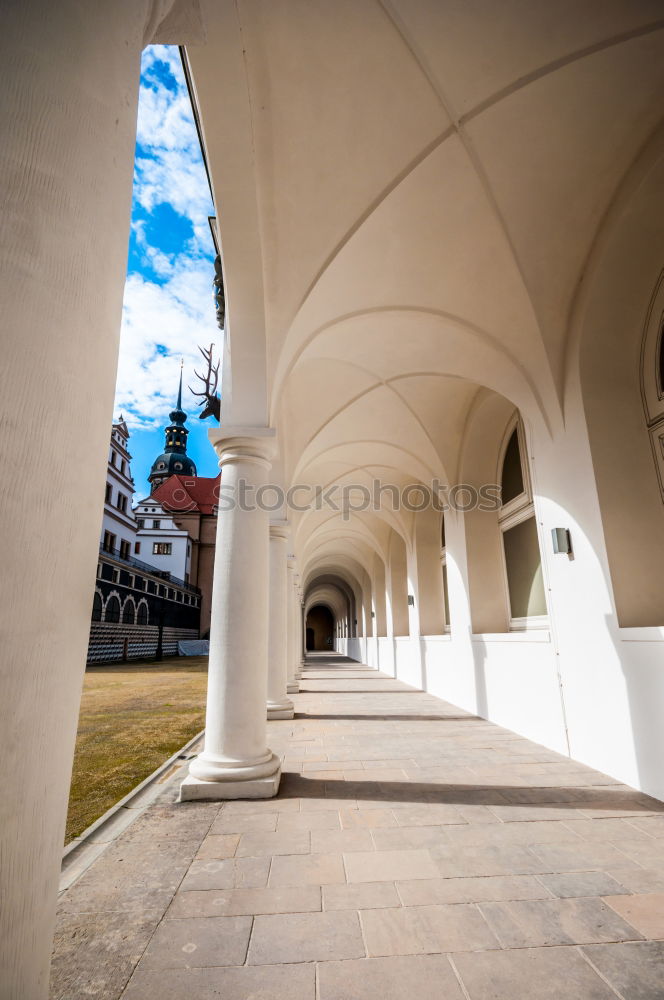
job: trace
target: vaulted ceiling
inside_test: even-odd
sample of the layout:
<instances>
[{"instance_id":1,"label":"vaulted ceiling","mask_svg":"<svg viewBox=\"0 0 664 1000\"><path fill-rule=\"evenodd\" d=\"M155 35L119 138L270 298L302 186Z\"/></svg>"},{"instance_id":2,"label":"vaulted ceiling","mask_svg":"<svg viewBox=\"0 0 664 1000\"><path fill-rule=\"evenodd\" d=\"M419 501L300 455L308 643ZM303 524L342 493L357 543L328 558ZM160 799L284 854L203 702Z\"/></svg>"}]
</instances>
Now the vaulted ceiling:
<instances>
[{"instance_id":1,"label":"vaulted ceiling","mask_svg":"<svg viewBox=\"0 0 664 1000\"><path fill-rule=\"evenodd\" d=\"M187 50L215 199L227 290L229 376L225 419L232 423L272 423L278 430L285 483L335 484L456 480L467 422L482 386L505 396L529 420L553 434L564 418L570 327L583 278L633 164L662 127L664 86L664 18L661 0L463 0L202 0L208 43ZM374 554L384 558L391 531L412 542L412 517L378 510L345 517L317 511L293 516L300 561L351 576L370 569Z\"/></svg>"}]
</instances>

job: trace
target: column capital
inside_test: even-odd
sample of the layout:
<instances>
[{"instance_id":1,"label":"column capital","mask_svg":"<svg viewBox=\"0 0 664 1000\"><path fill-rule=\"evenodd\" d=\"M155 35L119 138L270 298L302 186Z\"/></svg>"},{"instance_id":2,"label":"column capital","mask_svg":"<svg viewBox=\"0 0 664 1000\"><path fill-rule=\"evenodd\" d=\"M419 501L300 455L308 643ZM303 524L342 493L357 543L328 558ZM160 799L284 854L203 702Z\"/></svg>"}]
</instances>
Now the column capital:
<instances>
[{"instance_id":1,"label":"column capital","mask_svg":"<svg viewBox=\"0 0 664 1000\"><path fill-rule=\"evenodd\" d=\"M274 428L255 426L257 427L225 426L212 428L207 431L209 439L219 458L219 466L221 467L232 462L243 461L257 461L269 468L277 452L276 432Z\"/></svg>"}]
</instances>

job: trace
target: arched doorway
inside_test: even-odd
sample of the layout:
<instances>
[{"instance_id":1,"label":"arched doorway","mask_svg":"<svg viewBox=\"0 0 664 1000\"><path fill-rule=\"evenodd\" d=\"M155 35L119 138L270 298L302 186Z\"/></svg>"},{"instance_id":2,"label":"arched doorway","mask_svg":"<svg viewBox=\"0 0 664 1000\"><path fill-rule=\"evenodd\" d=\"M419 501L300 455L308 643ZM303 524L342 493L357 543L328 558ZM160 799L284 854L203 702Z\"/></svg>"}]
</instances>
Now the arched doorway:
<instances>
[{"instance_id":1,"label":"arched doorway","mask_svg":"<svg viewBox=\"0 0 664 1000\"><path fill-rule=\"evenodd\" d=\"M308 612L306 623L306 638L307 650L316 651L328 651L333 650L335 622L331 611L325 605L316 605Z\"/></svg>"}]
</instances>

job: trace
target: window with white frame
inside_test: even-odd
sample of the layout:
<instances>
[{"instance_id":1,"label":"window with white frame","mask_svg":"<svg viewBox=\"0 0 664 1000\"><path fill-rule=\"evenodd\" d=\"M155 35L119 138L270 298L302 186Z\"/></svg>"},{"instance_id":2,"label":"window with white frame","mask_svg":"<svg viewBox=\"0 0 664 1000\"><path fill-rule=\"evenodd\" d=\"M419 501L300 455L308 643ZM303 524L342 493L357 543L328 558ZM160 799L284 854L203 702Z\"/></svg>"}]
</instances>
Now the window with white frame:
<instances>
[{"instance_id":1,"label":"window with white frame","mask_svg":"<svg viewBox=\"0 0 664 1000\"><path fill-rule=\"evenodd\" d=\"M443 632L450 632L450 618L448 592L448 582L446 554L445 519L443 514L441 521L441 551L440 555L441 561L442 585L443 597Z\"/></svg>"},{"instance_id":2,"label":"window with white frame","mask_svg":"<svg viewBox=\"0 0 664 1000\"><path fill-rule=\"evenodd\" d=\"M502 536L503 563L509 616L509 627L512 631L546 626L548 622L538 534L528 464L524 428L517 414L507 428L500 457L499 478L501 489L501 504L498 514L499 525Z\"/></svg>"},{"instance_id":3,"label":"window with white frame","mask_svg":"<svg viewBox=\"0 0 664 1000\"><path fill-rule=\"evenodd\" d=\"M153 545L153 554L160 555L170 555L172 551L172 543L168 542L154 542Z\"/></svg>"}]
</instances>

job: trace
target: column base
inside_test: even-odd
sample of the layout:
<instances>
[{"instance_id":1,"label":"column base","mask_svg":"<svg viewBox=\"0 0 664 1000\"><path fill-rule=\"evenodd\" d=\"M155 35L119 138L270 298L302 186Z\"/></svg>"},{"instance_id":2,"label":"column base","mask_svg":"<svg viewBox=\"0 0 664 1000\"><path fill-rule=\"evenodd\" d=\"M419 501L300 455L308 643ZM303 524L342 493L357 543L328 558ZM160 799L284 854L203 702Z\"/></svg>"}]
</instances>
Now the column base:
<instances>
[{"instance_id":1,"label":"column base","mask_svg":"<svg viewBox=\"0 0 664 1000\"><path fill-rule=\"evenodd\" d=\"M292 701L286 698L278 702L268 702L267 709L267 720L293 719L294 715L294 707Z\"/></svg>"},{"instance_id":2,"label":"column base","mask_svg":"<svg viewBox=\"0 0 664 1000\"><path fill-rule=\"evenodd\" d=\"M183 781L180 791L180 801L271 798L278 793L281 771L281 759L268 749L263 757L247 762L204 751L191 762L188 777Z\"/></svg>"},{"instance_id":3,"label":"column base","mask_svg":"<svg viewBox=\"0 0 664 1000\"><path fill-rule=\"evenodd\" d=\"M299 693L299 681L289 681L287 685L287 690L286 688L288 694Z\"/></svg>"},{"instance_id":4,"label":"column base","mask_svg":"<svg viewBox=\"0 0 664 1000\"><path fill-rule=\"evenodd\" d=\"M276 796L279 786L281 774L281 767L275 773L267 777L252 779L244 781L208 781L189 775L185 778L180 787L179 801L209 801L243 799L266 799Z\"/></svg>"}]
</instances>

